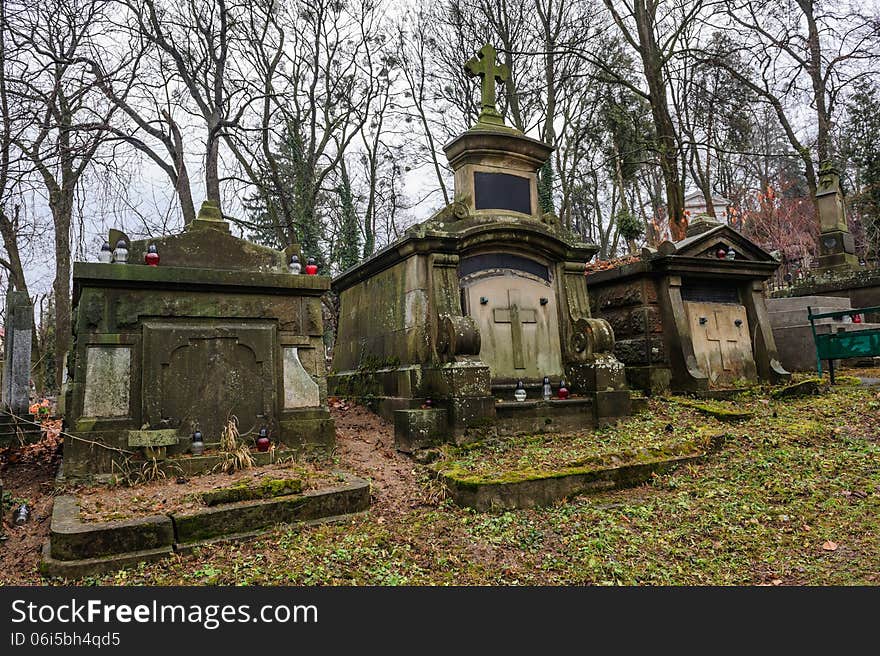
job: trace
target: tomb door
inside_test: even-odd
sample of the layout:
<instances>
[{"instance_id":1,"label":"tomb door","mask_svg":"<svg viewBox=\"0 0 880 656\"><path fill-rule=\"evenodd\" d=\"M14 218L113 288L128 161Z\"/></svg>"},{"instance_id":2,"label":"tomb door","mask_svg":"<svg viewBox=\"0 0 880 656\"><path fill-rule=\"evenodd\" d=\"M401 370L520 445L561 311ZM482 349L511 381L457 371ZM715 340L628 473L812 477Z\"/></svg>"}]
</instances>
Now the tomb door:
<instances>
[{"instance_id":1,"label":"tomb door","mask_svg":"<svg viewBox=\"0 0 880 656\"><path fill-rule=\"evenodd\" d=\"M240 434L255 431L272 416L275 399L274 351L275 331L271 324L258 322L216 322L179 319L167 321L150 321L145 323L144 336L143 398L146 421L155 427L164 421L174 427L179 426L188 432L198 427L208 441L217 441L228 418L233 415L237 418Z\"/></svg>"},{"instance_id":2,"label":"tomb door","mask_svg":"<svg viewBox=\"0 0 880 656\"><path fill-rule=\"evenodd\" d=\"M701 369L707 374L711 385L722 385L729 384L739 379L756 380L757 374L753 353L749 324L745 307L739 304L695 301L685 301L685 305L691 332L695 357Z\"/></svg>"},{"instance_id":3,"label":"tomb door","mask_svg":"<svg viewBox=\"0 0 880 656\"><path fill-rule=\"evenodd\" d=\"M493 382L524 380L540 380L543 376L560 377L563 372L555 291L549 282L515 271L496 271L490 274L472 277L464 282L464 295L467 312L478 324L481 335L480 359L489 366Z\"/></svg>"}]
</instances>

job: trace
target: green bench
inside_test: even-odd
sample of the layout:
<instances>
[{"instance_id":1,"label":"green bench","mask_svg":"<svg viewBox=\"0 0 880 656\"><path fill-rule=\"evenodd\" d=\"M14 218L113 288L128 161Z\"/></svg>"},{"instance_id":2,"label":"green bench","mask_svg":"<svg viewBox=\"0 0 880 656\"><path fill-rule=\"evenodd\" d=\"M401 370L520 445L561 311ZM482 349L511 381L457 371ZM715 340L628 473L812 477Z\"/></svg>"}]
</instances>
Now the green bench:
<instances>
[{"instance_id":1,"label":"green bench","mask_svg":"<svg viewBox=\"0 0 880 656\"><path fill-rule=\"evenodd\" d=\"M880 312L880 306L814 314L808 305L808 315L816 348L818 376L822 377L822 360L827 360L831 384L835 383L834 368L834 360L862 357L880 356L880 329L874 328L850 331L832 332L825 334L817 334L815 320L825 318L842 318L846 316L863 315L874 312Z\"/></svg>"}]
</instances>

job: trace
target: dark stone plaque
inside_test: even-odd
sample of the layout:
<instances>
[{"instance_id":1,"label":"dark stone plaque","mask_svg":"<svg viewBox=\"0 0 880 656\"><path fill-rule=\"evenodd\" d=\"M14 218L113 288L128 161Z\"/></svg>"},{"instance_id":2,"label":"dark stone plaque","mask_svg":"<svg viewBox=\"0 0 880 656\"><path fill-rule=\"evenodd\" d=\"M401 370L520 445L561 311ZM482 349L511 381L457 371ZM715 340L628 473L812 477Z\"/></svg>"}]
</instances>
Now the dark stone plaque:
<instances>
[{"instance_id":1,"label":"dark stone plaque","mask_svg":"<svg viewBox=\"0 0 880 656\"><path fill-rule=\"evenodd\" d=\"M727 283L720 281L696 280L688 280L683 283L681 290L682 300L686 301L719 303L740 305L741 301L738 287L734 284Z\"/></svg>"},{"instance_id":2,"label":"dark stone plaque","mask_svg":"<svg viewBox=\"0 0 880 656\"><path fill-rule=\"evenodd\" d=\"M528 178L502 173L474 172L475 210L488 209L509 210L531 215L530 183Z\"/></svg>"},{"instance_id":3,"label":"dark stone plaque","mask_svg":"<svg viewBox=\"0 0 880 656\"><path fill-rule=\"evenodd\" d=\"M530 259L507 253L489 253L470 257L461 261L459 268L459 275L464 276L483 271L498 269L509 269L522 271L531 274L549 282L550 276L548 267L540 263Z\"/></svg>"}]
</instances>

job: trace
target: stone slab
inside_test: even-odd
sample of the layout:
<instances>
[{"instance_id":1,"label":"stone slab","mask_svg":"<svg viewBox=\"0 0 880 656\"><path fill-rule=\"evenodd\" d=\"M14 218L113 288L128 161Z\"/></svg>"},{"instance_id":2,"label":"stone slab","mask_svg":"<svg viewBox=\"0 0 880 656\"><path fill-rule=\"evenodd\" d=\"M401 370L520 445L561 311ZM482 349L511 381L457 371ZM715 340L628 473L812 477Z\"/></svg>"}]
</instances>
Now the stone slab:
<instances>
[{"instance_id":1,"label":"stone slab","mask_svg":"<svg viewBox=\"0 0 880 656\"><path fill-rule=\"evenodd\" d=\"M845 296L815 296L782 297L778 298L768 298L766 301L768 312L777 312L793 310L797 310L809 306L834 308L832 311L848 309L852 307L850 298Z\"/></svg>"},{"instance_id":2,"label":"stone slab","mask_svg":"<svg viewBox=\"0 0 880 656\"><path fill-rule=\"evenodd\" d=\"M525 433L561 432L578 430L595 426L594 400L590 397L563 400L555 399L548 400L505 401L495 403L496 418L495 425L498 433L502 435L512 435Z\"/></svg>"},{"instance_id":3,"label":"stone slab","mask_svg":"<svg viewBox=\"0 0 880 656\"><path fill-rule=\"evenodd\" d=\"M86 351L85 387L83 405L83 417L126 417L129 413L131 361L131 349L123 346L89 346Z\"/></svg>"},{"instance_id":4,"label":"stone slab","mask_svg":"<svg viewBox=\"0 0 880 656\"><path fill-rule=\"evenodd\" d=\"M318 385L306 371L299 358L299 347L284 347L282 351L284 388L283 405L285 409L320 406L320 394Z\"/></svg>"},{"instance_id":5,"label":"stone slab","mask_svg":"<svg viewBox=\"0 0 880 656\"><path fill-rule=\"evenodd\" d=\"M172 522L167 516L153 516L121 521L86 523L79 520L79 507L74 496L69 495L60 495L54 501L50 534L52 544L51 555L56 560L71 560L95 558L125 554L138 551L149 551L170 548L174 541L174 534Z\"/></svg>"},{"instance_id":6,"label":"stone slab","mask_svg":"<svg viewBox=\"0 0 880 656\"><path fill-rule=\"evenodd\" d=\"M344 484L327 489L308 491L302 494L257 501L239 502L215 508L171 515L177 542L187 543L257 530L267 529L279 523L290 523L363 510L369 507L369 482L354 476L346 475Z\"/></svg>"},{"instance_id":7,"label":"stone slab","mask_svg":"<svg viewBox=\"0 0 880 656\"><path fill-rule=\"evenodd\" d=\"M61 560L52 556L52 542L51 537L43 547L41 561L39 567L42 576L70 579L77 579L85 577L98 575L130 567L134 567L143 562L152 562L160 560L173 554L173 548L169 546L155 549L130 552L123 554L103 557L66 560Z\"/></svg>"},{"instance_id":8,"label":"stone slab","mask_svg":"<svg viewBox=\"0 0 880 656\"><path fill-rule=\"evenodd\" d=\"M85 523L79 520L78 505L74 497L67 495L56 497L49 540L44 546L40 568L44 575L71 578L100 574L148 561L158 560L175 552L214 541L254 537L280 523L305 524L343 518L370 508L370 485L363 478L339 472L343 482L339 485L302 494L257 501L232 503L224 506L168 516L157 516L113 522Z\"/></svg>"},{"instance_id":9,"label":"stone slab","mask_svg":"<svg viewBox=\"0 0 880 656\"><path fill-rule=\"evenodd\" d=\"M128 445L131 447L157 447L177 445L180 440L177 429L162 429L160 430L149 430L129 431L128 436Z\"/></svg>"},{"instance_id":10,"label":"stone slab","mask_svg":"<svg viewBox=\"0 0 880 656\"><path fill-rule=\"evenodd\" d=\"M649 481L654 474L669 472L681 465L699 461L705 454L693 454L651 462L631 464L575 473L559 473L524 481L475 483L440 474L455 504L481 511L506 510L538 507L549 505L566 498L583 494L595 493L613 489L636 486Z\"/></svg>"}]
</instances>

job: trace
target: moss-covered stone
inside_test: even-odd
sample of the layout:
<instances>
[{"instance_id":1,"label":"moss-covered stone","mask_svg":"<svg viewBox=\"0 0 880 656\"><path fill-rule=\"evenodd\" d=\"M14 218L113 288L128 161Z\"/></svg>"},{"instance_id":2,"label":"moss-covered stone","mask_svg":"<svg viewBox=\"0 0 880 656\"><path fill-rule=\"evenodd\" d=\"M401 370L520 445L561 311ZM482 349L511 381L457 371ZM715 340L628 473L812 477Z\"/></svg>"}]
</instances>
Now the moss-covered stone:
<instances>
[{"instance_id":1,"label":"moss-covered stone","mask_svg":"<svg viewBox=\"0 0 880 656\"><path fill-rule=\"evenodd\" d=\"M751 412L733 409L724 406L719 403L704 400L698 401L682 400L678 403L694 409L706 415L724 422L730 422L741 421L749 419L753 416Z\"/></svg>"},{"instance_id":2,"label":"moss-covered stone","mask_svg":"<svg viewBox=\"0 0 880 656\"><path fill-rule=\"evenodd\" d=\"M301 493L303 486L302 479L279 479L267 478L262 480L256 485L252 485L245 482L231 486L203 492L200 496L206 505L210 506L241 501L263 499Z\"/></svg>"},{"instance_id":3,"label":"moss-covered stone","mask_svg":"<svg viewBox=\"0 0 880 656\"><path fill-rule=\"evenodd\" d=\"M774 399L781 399L794 398L818 394L828 390L827 385L822 379L816 378L812 378L772 391L770 396Z\"/></svg>"}]
</instances>

